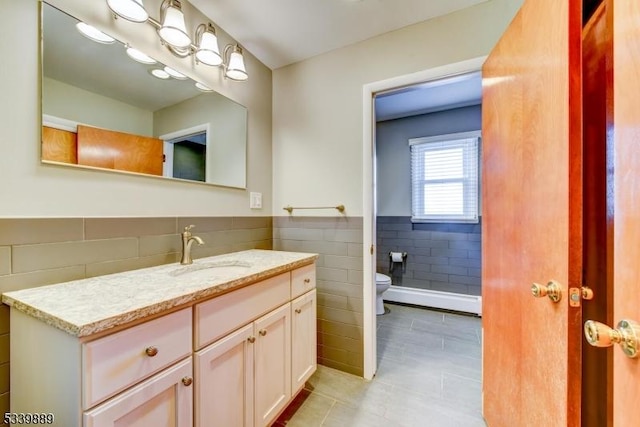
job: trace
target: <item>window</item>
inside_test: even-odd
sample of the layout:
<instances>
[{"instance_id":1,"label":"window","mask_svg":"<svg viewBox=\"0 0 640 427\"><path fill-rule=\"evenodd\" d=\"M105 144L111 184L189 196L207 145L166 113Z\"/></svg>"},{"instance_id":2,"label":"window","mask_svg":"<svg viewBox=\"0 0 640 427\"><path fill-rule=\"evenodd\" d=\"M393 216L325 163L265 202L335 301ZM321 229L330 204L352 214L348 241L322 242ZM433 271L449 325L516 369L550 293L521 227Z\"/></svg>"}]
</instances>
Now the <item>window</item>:
<instances>
[{"instance_id":1,"label":"window","mask_svg":"<svg viewBox=\"0 0 640 427\"><path fill-rule=\"evenodd\" d=\"M411 155L412 209L412 222L463 222L478 223L479 143L480 131L469 132L413 139L409 140Z\"/></svg>"}]
</instances>

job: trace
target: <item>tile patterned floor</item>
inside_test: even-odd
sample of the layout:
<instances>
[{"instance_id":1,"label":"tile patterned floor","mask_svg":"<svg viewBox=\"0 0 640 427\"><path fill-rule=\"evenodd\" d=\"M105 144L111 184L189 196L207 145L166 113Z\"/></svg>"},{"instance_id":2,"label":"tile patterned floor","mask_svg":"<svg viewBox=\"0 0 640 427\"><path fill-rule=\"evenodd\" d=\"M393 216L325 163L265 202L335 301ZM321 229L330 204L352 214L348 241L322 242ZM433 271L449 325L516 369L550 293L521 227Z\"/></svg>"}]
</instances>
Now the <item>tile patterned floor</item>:
<instances>
[{"instance_id":1,"label":"tile patterned floor","mask_svg":"<svg viewBox=\"0 0 640 427\"><path fill-rule=\"evenodd\" d=\"M392 304L385 304L390 310L388 314L377 317L378 371L372 382L321 365L304 389L275 423L275 427L380 427L486 427L481 414L481 318Z\"/></svg>"}]
</instances>

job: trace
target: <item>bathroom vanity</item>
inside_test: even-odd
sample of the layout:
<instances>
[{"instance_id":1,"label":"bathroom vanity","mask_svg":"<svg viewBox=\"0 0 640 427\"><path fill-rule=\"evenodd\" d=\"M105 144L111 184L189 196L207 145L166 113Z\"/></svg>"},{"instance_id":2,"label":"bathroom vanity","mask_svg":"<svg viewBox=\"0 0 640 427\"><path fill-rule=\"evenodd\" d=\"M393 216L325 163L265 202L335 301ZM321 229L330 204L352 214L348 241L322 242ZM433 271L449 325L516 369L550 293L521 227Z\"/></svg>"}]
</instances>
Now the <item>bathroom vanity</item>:
<instances>
[{"instance_id":1,"label":"bathroom vanity","mask_svg":"<svg viewBox=\"0 0 640 427\"><path fill-rule=\"evenodd\" d=\"M315 254L257 250L250 250L196 260L192 265L167 265L7 293L1 299L11 307L11 411L15 414L39 414L43 420L54 418L53 425L94 427L131 426L262 427L270 424L301 389L316 368L316 323Z\"/></svg>"}]
</instances>

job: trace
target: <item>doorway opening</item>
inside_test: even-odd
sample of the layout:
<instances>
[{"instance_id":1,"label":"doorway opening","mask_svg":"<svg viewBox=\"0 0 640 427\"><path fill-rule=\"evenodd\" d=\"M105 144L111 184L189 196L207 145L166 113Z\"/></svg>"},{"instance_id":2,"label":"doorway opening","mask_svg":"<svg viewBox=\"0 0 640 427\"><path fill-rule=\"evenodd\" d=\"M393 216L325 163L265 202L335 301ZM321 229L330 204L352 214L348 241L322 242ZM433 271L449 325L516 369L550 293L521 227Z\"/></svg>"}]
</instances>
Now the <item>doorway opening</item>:
<instances>
[{"instance_id":1,"label":"doorway opening","mask_svg":"<svg viewBox=\"0 0 640 427\"><path fill-rule=\"evenodd\" d=\"M481 314L480 269L481 265L480 180L481 103L482 93L481 72L475 71L436 79L410 86L375 94L375 134L376 216L376 272L391 278L391 287L383 294L384 300L442 309Z\"/></svg>"},{"instance_id":2,"label":"doorway opening","mask_svg":"<svg viewBox=\"0 0 640 427\"><path fill-rule=\"evenodd\" d=\"M413 233L410 210L406 216L410 198L410 180L404 188L400 187L382 172L378 150L379 133L386 132L378 123L387 121L396 123L406 122L403 126L411 128L416 116L436 115L445 110L458 110L468 114L472 105L478 105L481 98L481 86L475 101L454 100L454 82L463 85L475 78L477 83L480 78L480 70L485 57L470 60L431 69L425 71L365 85L363 91L363 182L365 190L363 200L364 234L363 238L364 274L365 283L375 283L375 272L394 269L400 275L407 272L411 253L407 254L406 263L397 270L390 252L407 253L396 245L392 251L383 239L396 239L396 243L408 238L406 234L391 236L385 231ZM377 367L376 312L376 294L374 286L364 286L364 378L373 378ZM444 308L438 301L444 295L476 306L476 314L480 314L480 295L466 295L455 292L445 292L406 286L397 286L401 289L389 289L398 302L414 304L416 294L427 294L431 298L423 304L435 307ZM423 89L441 93L439 105L426 105L423 98L421 106L414 106L414 113L400 112L402 105L408 103L407 99L412 98L412 102L418 104L424 96ZM378 218L388 208L387 217L409 217L408 223L389 226L387 230L380 229ZM467 257L472 249L455 248L462 245L456 243L450 248L447 240L447 248L441 247L441 254L451 258L457 258L450 255L462 255L462 250L466 251ZM405 180L410 179L410 168L397 164L388 168L392 175L403 175ZM426 246L421 250L429 249L429 255L419 255L413 246L413 260L427 261L416 257L421 256L432 258L431 247ZM446 231L416 230L422 236ZM403 149L408 151L408 138L401 136ZM402 276L403 285L417 283ZM406 206L401 216L398 207L402 205ZM465 306L460 311L475 312ZM379 199L388 200L383 208ZM405 221L397 218L388 219L384 221ZM413 133L412 138L427 136ZM381 157L390 154L393 159L393 153L383 153ZM388 133L398 135L392 129ZM448 276L452 273L436 273ZM430 276L442 279L446 276ZM398 198L404 198L404 202L399 202ZM473 272L479 275L478 268ZM479 258L479 249L475 255ZM479 277L474 281L479 284Z\"/></svg>"},{"instance_id":3,"label":"doorway opening","mask_svg":"<svg viewBox=\"0 0 640 427\"><path fill-rule=\"evenodd\" d=\"M181 130L160 137L164 142L164 153L163 176L202 182L207 182L207 159L209 144L209 125L202 125Z\"/></svg>"}]
</instances>

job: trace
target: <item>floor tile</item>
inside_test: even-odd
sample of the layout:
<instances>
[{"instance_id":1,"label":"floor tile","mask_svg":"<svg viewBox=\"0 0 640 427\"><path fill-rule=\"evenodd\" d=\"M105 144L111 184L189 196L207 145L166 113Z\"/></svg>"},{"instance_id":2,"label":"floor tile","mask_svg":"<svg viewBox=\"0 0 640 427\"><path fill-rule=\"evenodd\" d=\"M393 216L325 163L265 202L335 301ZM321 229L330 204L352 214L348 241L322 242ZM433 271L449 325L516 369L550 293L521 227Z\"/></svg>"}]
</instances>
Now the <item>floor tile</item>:
<instances>
[{"instance_id":1,"label":"floor tile","mask_svg":"<svg viewBox=\"0 0 640 427\"><path fill-rule=\"evenodd\" d=\"M390 312L377 318L378 371L372 381L319 365L317 371L305 385L305 389L282 415L274 426L279 427L347 426L352 427L487 427L481 415L481 319L477 317L394 304L385 304Z\"/></svg>"},{"instance_id":2,"label":"floor tile","mask_svg":"<svg viewBox=\"0 0 640 427\"><path fill-rule=\"evenodd\" d=\"M283 413L273 425L278 427L286 425L288 427L308 427L321 426L331 409L336 403L335 399L332 399L317 393L314 393L308 390L302 390L296 398Z\"/></svg>"},{"instance_id":3,"label":"floor tile","mask_svg":"<svg viewBox=\"0 0 640 427\"><path fill-rule=\"evenodd\" d=\"M322 425L324 427L389 427L389 420L379 415L373 414L364 409L351 407L340 403L337 403L332 409Z\"/></svg>"}]
</instances>

